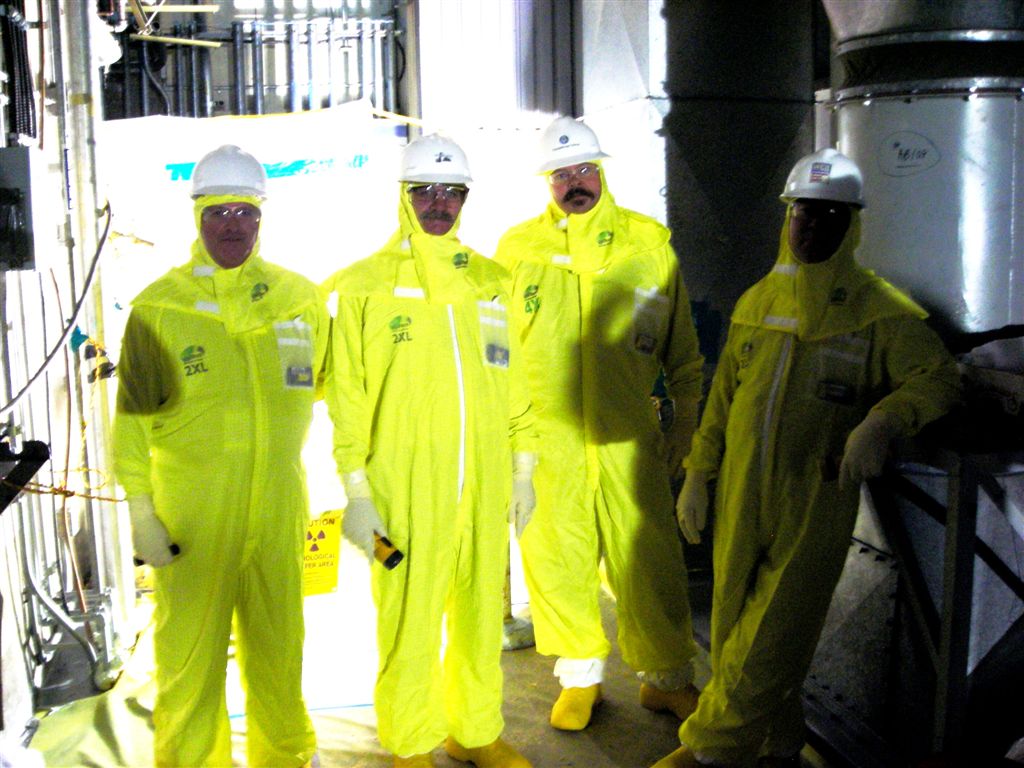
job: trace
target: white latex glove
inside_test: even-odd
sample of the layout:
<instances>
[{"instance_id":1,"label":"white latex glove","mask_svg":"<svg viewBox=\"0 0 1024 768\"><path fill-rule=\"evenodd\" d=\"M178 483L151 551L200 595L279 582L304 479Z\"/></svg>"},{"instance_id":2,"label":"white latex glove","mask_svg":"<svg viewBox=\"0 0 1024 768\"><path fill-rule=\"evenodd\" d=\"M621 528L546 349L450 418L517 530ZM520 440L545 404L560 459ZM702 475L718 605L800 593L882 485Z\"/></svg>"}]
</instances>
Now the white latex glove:
<instances>
[{"instance_id":1,"label":"white latex glove","mask_svg":"<svg viewBox=\"0 0 1024 768\"><path fill-rule=\"evenodd\" d=\"M678 523L686 541L691 544L699 544L701 540L699 532L703 530L707 521L707 510L709 502L707 487L707 475L702 471L688 470L676 504L676 514Z\"/></svg>"},{"instance_id":2,"label":"white latex glove","mask_svg":"<svg viewBox=\"0 0 1024 768\"><path fill-rule=\"evenodd\" d=\"M536 496L532 481L533 470L537 460L536 454L528 452L518 452L513 454L512 497L508 512L508 521L515 524L516 537L520 538L533 513L536 503Z\"/></svg>"},{"instance_id":3,"label":"white latex glove","mask_svg":"<svg viewBox=\"0 0 1024 768\"><path fill-rule=\"evenodd\" d=\"M342 515L342 532L344 537L361 549L369 561L374 559L374 533L387 538L387 532L383 522L371 497L369 484L364 470L358 470L345 476L343 482L349 502Z\"/></svg>"},{"instance_id":4,"label":"white latex glove","mask_svg":"<svg viewBox=\"0 0 1024 768\"><path fill-rule=\"evenodd\" d=\"M174 554L173 543L165 526L156 515L152 497L148 495L128 497L127 501L131 523L133 550L138 559L154 567L162 567L172 562Z\"/></svg>"},{"instance_id":5,"label":"white latex glove","mask_svg":"<svg viewBox=\"0 0 1024 768\"><path fill-rule=\"evenodd\" d=\"M839 469L839 481L842 488L851 484L858 485L864 480L879 476L882 472L891 441L905 431L905 426L898 416L884 411L872 410L851 432L846 441Z\"/></svg>"}]
</instances>

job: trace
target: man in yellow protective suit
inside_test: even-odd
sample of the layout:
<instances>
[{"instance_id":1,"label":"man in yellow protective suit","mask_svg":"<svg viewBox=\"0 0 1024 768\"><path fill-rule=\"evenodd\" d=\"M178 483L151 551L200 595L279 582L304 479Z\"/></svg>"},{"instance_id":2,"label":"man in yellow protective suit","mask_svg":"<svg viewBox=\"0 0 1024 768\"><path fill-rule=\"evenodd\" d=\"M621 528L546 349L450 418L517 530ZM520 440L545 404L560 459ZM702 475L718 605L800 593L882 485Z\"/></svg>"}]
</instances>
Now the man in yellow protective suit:
<instances>
[{"instance_id":1,"label":"man in yellow protective suit","mask_svg":"<svg viewBox=\"0 0 1024 768\"><path fill-rule=\"evenodd\" d=\"M504 584L508 552L507 512L521 529L533 508L532 474L536 436L516 337L508 332L507 272L457 240L459 218L471 179L464 152L449 139L432 134L413 142L403 152L397 231L381 250L334 275L325 286L338 294L326 388L328 405L335 427L335 456L348 498L342 533L370 558L377 619L379 662L375 701L379 738L398 766L432 766L431 751L443 740L449 756L485 768L527 768L531 764L503 740L501 652ZM372 557L375 535L386 536L406 557L393 571L381 567ZM446 651L441 662L442 624L446 632Z\"/></svg>"},{"instance_id":2,"label":"man in yellow protective suit","mask_svg":"<svg viewBox=\"0 0 1024 768\"><path fill-rule=\"evenodd\" d=\"M671 481L682 473L682 459L695 426L702 381L702 364L687 295L667 229L653 219L617 206L605 183L597 137L585 124L564 116L555 120L542 134L540 169L550 183L551 199L544 213L512 228L501 238L495 258L513 274L513 317L518 321L540 435L542 460L536 469L537 510L520 543L539 653L558 656L554 670L563 688L549 715L552 726L565 730L583 730L600 698L604 664L611 647L601 625L599 563L603 557L607 578L616 598L619 646L624 660L641 676L640 704L685 718L695 707L698 693L692 683L694 654L686 570L673 512ZM671 430L663 435L650 395L661 372L677 414Z\"/></svg>"},{"instance_id":3,"label":"man in yellow protective suit","mask_svg":"<svg viewBox=\"0 0 1024 768\"><path fill-rule=\"evenodd\" d=\"M315 755L315 736L300 692L303 642L302 557L308 514L305 478L300 458L327 344L330 317L316 285L259 257L259 228L267 178L261 163L238 147L225 145L207 154L195 167L191 183L197 236L189 263L169 271L135 298L122 343L114 440L115 471L127 495L136 557L154 566L156 695L154 715L156 766L230 766L231 732L225 700L226 663L233 618L239 666L246 693L248 765L303 766Z\"/></svg>"},{"instance_id":4,"label":"man in yellow protective suit","mask_svg":"<svg viewBox=\"0 0 1024 768\"><path fill-rule=\"evenodd\" d=\"M892 439L913 433L948 410L960 397L956 363L924 321L924 311L887 282L855 264L854 253L860 238L860 209L864 206L861 172L852 160L831 148L801 158L790 173L782 199L788 203L777 262L772 272L743 294L733 313L730 331L687 465L687 477L677 505L680 526L689 542L697 542L706 521L708 479L717 476L711 657L712 678L701 694L698 710L680 727L681 748L657 763L658 768L701 765L797 765L804 738L801 689L845 561L858 508L860 481L880 474Z\"/></svg>"}]
</instances>

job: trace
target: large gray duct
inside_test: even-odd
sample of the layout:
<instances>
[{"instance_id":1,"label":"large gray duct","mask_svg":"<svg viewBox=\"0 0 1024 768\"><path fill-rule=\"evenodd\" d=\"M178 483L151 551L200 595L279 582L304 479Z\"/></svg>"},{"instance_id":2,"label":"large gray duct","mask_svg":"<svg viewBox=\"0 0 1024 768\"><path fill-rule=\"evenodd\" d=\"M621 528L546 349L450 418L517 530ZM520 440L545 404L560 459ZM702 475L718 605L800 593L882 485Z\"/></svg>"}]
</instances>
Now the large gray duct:
<instances>
[{"instance_id":1,"label":"large gray duct","mask_svg":"<svg viewBox=\"0 0 1024 768\"><path fill-rule=\"evenodd\" d=\"M836 55L833 69L834 127L838 148L855 158L864 170L868 204L859 259L913 294L934 316L937 327L947 335L985 331L1024 322L1024 287L1019 278L1024 268L1024 118L1021 99L1024 82L1024 4L1019 0L965 0L957 2L892 2L888 0L823 0L836 40Z\"/></svg>"},{"instance_id":2,"label":"large gray duct","mask_svg":"<svg viewBox=\"0 0 1024 768\"><path fill-rule=\"evenodd\" d=\"M794 161L814 148L814 92L828 80L828 26L817 0L778 0L741 4L696 0L664 3L668 52L666 87L670 107L665 123L667 216L690 295L697 305L703 352L715 361L719 339L717 325L724 327L739 295L770 270L776 258L784 209L778 198Z\"/></svg>"}]
</instances>

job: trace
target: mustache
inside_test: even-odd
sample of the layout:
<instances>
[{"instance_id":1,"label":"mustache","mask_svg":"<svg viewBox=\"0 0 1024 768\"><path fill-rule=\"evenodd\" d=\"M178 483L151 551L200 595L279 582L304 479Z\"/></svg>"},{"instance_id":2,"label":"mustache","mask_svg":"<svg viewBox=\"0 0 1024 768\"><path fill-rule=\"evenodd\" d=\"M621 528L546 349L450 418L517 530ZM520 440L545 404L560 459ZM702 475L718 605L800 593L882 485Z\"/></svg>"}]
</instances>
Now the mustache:
<instances>
[{"instance_id":1,"label":"mustache","mask_svg":"<svg viewBox=\"0 0 1024 768\"><path fill-rule=\"evenodd\" d=\"M423 214L421 218L425 220L437 220L449 223L454 223L454 217L449 213L442 211L428 211Z\"/></svg>"},{"instance_id":2,"label":"mustache","mask_svg":"<svg viewBox=\"0 0 1024 768\"><path fill-rule=\"evenodd\" d=\"M594 199L595 195L588 190L582 187L573 187L566 192L562 198L563 202L569 202L578 197L582 197L590 199Z\"/></svg>"}]
</instances>

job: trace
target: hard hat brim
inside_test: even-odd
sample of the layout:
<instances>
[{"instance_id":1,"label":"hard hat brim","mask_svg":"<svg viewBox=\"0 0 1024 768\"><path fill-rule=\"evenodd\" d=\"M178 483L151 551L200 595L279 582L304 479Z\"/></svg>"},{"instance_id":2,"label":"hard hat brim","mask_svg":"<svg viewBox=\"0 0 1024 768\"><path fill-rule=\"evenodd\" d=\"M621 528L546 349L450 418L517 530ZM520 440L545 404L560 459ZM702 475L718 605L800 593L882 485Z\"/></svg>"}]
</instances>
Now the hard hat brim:
<instances>
[{"instance_id":1,"label":"hard hat brim","mask_svg":"<svg viewBox=\"0 0 1024 768\"><path fill-rule=\"evenodd\" d=\"M472 178L468 175L459 173L449 174L426 172L428 173L415 173L405 175L398 181L408 183L436 183L466 185L467 186L472 182Z\"/></svg>"},{"instance_id":2,"label":"hard hat brim","mask_svg":"<svg viewBox=\"0 0 1024 768\"><path fill-rule=\"evenodd\" d=\"M863 209L867 207L863 201L856 202L829 197L806 195L793 195L781 194L778 199L788 205L799 199L810 199L823 200L852 206L853 208Z\"/></svg>"},{"instance_id":3,"label":"hard hat brim","mask_svg":"<svg viewBox=\"0 0 1024 768\"><path fill-rule=\"evenodd\" d=\"M257 197L262 200L266 200L266 194L264 190L251 187L244 187L228 184L229 185L209 186L205 187L199 192L193 194L191 198L196 199L204 196L227 195L250 196Z\"/></svg>"}]
</instances>

